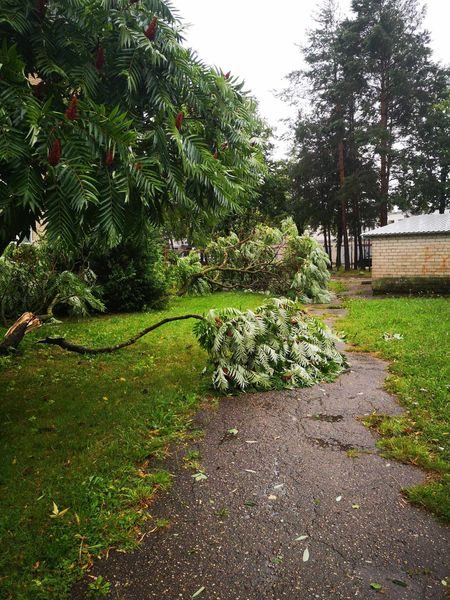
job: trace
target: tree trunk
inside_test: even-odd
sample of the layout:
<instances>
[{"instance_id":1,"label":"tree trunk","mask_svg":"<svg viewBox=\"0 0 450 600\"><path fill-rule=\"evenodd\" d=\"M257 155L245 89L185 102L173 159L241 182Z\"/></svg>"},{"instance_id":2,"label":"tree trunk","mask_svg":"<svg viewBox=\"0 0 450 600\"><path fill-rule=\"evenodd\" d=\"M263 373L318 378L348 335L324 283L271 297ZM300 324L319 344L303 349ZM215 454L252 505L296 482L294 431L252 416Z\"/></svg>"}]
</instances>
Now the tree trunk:
<instances>
[{"instance_id":1,"label":"tree trunk","mask_svg":"<svg viewBox=\"0 0 450 600\"><path fill-rule=\"evenodd\" d=\"M331 236L331 225L329 225L328 228L328 246L330 250L330 263L331 269L333 266L333 256L332 252L333 252Z\"/></svg>"},{"instance_id":2,"label":"tree trunk","mask_svg":"<svg viewBox=\"0 0 450 600\"><path fill-rule=\"evenodd\" d=\"M349 245L347 223L347 203L343 193L343 189L345 180L344 146L344 141L339 140L338 145L338 169L340 193L341 213L341 226L343 239L344 253L344 265L345 271L349 271L351 267L350 261Z\"/></svg>"},{"instance_id":3,"label":"tree trunk","mask_svg":"<svg viewBox=\"0 0 450 600\"><path fill-rule=\"evenodd\" d=\"M380 225L385 226L388 222L388 205L389 183L389 176L388 153L389 146L388 135L388 109L387 84L385 75L383 75L381 80L380 103L380 125L381 129L380 152Z\"/></svg>"},{"instance_id":4,"label":"tree trunk","mask_svg":"<svg viewBox=\"0 0 450 600\"><path fill-rule=\"evenodd\" d=\"M327 231L327 227L324 223L323 227L324 245L325 252L326 252L329 257L330 255L330 250L328 246Z\"/></svg>"},{"instance_id":5,"label":"tree trunk","mask_svg":"<svg viewBox=\"0 0 450 600\"><path fill-rule=\"evenodd\" d=\"M354 269L356 270L359 268L362 257L362 254L360 250L360 228L361 230L360 221L360 207L358 198L355 197L353 200L353 225L354 247Z\"/></svg>"},{"instance_id":6,"label":"tree trunk","mask_svg":"<svg viewBox=\"0 0 450 600\"><path fill-rule=\"evenodd\" d=\"M5 355L17 349L24 336L31 331L41 326L42 322L37 316L30 312L26 312L8 329L0 346L0 355Z\"/></svg>"},{"instance_id":7,"label":"tree trunk","mask_svg":"<svg viewBox=\"0 0 450 600\"><path fill-rule=\"evenodd\" d=\"M336 248L336 268L339 269L342 265L341 255L342 245L342 226L341 211L341 207L339 204L338 211L337 227Z\"/></svg>"},{"instance_id":8,"label":"tree trunk","mask_svg":"<svg viewBox=\"0 0 450 600\"><path fill-rule=\"evenodd\" d=\"M447 194L446 187L447 179L449 171L449 165L442 165L441 168L440 180L441 186L440 186L439 209L439 213L444 214L446 209L447 201Z\"/></svg>"}]
</instances>

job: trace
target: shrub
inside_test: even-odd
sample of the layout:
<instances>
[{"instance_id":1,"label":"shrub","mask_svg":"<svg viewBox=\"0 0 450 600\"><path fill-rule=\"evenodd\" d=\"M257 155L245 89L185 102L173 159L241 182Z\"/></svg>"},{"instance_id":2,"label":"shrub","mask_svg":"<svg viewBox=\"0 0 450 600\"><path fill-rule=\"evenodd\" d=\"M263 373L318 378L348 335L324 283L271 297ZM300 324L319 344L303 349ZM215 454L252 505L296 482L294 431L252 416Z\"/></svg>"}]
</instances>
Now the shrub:
<instances>
[{"instance_id":1,"label":"shrub","mask_svg":"<svg viewBox=\"0 0 450 600\"><path fill-rule=\"evenodd\" d=\"M102 289L101 296L108 310L114 312L127 312L140 311L150 308L162 308L166 302L168 283L165 271L160 236L154 232L149 232L146 236L125 238L120 244L106 252L97 255L91 262L94 270L97 274L99 283Z\"/></svg>"},{"instance_id":2,"label":"shrub","mask_svg":"<svg viewBox=\"0 0 450 600\"><path fill-rule=\"evenodd\" d=\"M213 386L222 391L237 389L269 389L290 388L310 386L319 381L333 379L344 370L346 363L345 358L336 348L337 339L328 327L319 320L305 315L293 301L283 298L275 299L253 311L248 310L244 312L234 309L227 309L218 312L210 311L204 320L197 322L194 329L200 344L209 354Z\"/></svg>"},{"instance_id":3,"label":"shrub","mask_svg":"<svg viewBox=\"0 0 450 600\"><path fill-rule=\"evenodd\" d=\"M77 274L61 267L60 256L43 241L38 244L32 245L18 245L14 243L9 244L0 258L0 312L3 325L9 319L15 320L22 312L30 311L40 315L45 314L51 315L55 309L62 307L72 314L85 315L91 310L104 310L104 305L96 295L95 283L96 279L95 274L89 269L82 269Z\"/></svg>"}]
</instances>

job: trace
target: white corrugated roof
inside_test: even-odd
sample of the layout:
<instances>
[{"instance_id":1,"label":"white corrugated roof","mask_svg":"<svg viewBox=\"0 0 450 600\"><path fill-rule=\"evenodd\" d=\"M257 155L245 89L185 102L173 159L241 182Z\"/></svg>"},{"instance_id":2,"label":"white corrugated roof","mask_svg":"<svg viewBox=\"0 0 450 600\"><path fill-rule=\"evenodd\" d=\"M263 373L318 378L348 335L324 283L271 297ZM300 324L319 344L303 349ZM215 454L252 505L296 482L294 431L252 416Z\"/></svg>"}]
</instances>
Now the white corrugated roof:
<instances>
[{"instance_id":1,"label":"white corrugated roof","mask_svg":"<svg viewBox=\"0 0 450 600\"><path fill-rule=\"evenodd\" d=\"M371 237L401 235L440 234L450 234L450 213L444 214L431 214L412 216L399 221L362 234L366 237Z\"/></svg>"}]
</instances>

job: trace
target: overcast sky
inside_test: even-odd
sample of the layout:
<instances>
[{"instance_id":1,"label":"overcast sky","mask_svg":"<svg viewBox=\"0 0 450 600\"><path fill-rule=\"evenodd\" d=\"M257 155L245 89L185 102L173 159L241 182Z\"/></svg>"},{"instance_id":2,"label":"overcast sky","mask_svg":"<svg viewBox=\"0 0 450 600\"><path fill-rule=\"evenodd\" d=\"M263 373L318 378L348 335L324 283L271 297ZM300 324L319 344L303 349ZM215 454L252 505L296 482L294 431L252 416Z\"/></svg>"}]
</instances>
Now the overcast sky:
<instances>
[{"instance_id":1,"label":"overcast sky","mask_svg":"<svg viewBox=\"0 0 450 600\"><path fill-rule=\"evenodd\" d=\"M284 77L288 73L299 68L301 61L298 45L306 42L306 32L313 24L312 16L321 2L316 0L172 0L184 22L190 25L186 31L187 44L196 50L201 58L207 62L244 79L248 88L258 100L261 114L279 134L284 130L279 120L292 116L294 110L274 96L273 90L281 91L286 84ZM423 0L427 8L426 27L430 32L435 59L450 65L450 0ZM349 10L350 0L340 0L342 14ZM278 144L278 157L286 150L286 144Z\"/></svg>"}]
</instances>

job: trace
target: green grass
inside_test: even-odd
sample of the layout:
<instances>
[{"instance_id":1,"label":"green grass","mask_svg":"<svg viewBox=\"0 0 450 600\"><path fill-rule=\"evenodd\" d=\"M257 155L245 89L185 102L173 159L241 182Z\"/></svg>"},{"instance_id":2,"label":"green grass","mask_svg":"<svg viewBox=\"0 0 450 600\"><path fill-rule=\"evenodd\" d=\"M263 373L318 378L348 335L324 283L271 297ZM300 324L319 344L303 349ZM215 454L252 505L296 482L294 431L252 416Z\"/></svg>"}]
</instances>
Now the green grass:
<instances>
[{"instance_id":1,"label":"green grass","mask_svg":"<svg viewBox=\"0 0 450 600\"><path fill-rule=\"evenodd\" d=\"M372 415L366 422L378 430L382 436L379 445L386 454L399 460L420 466L429 471L427 483L407 489L405 493L411 501L431 509L446 522L450 522L450 472L449 468L450 450L449 438L450 396L450 300L441 298L397 298L370 301L354 300L348 302L349 315L336 325L346 332L348 341L367 351L374 351L390 361L390 375L387 381L387 389L396 394L406 411L403 416L389 417L382 415ZM404 339L384 340L384 333L402 335Z\"/></svg>"},{"instance_id":2,"label":"green grass","mask_svg":"<svg viewBox=\"0 0 450 600\"><path fill-rule=\"evenodd\" d=\"M347 290L347 286L345 282L345 280L339 279L332 279L331 281L330 279L328 286L329 290L337 294L339 294Z\"/></svg>"},{"instance_id":3,"label":"green grass","mask_svg":"<svg viewBox=\"0 0 450 600\"><path fill-rule=\"evenodd\" d=\"M352 269L346 272L342 267L338 270L333 270L332 277L349 278L371 278L371 270L356 270Z\"/></svg>"},{"instance_id":4,"label":"green grass","mask_svg":"<svg viewBox=\"0 0 450 600\"><path fill-rule=\"evenodd\" d=\"M165 317L229 306L246 309L262 303L263 297L255 294L224 293L211 296L173 300L168 311L99 317L39 330L27 336L18 356L2 360L0 367L1 412L0 425L0 598L62 600L74 580L90 565L93 558L112 546L127 549L134 547L140 526L148 516L147 507L155 490L170 486L171 475L158 467L158 461L167 451L167 444L174 440L188 440L201 433L191 429L190 417L207 390L208 381L200 375L206 363L206 354L200 349L192 332L194 320L169 324L148 335L132 346L110 355L85 357L56 348L33 344L40 337L65 335L72 341L94 346L106 345L126 339L132 334Z\"/></svg>"}]
</instances>

